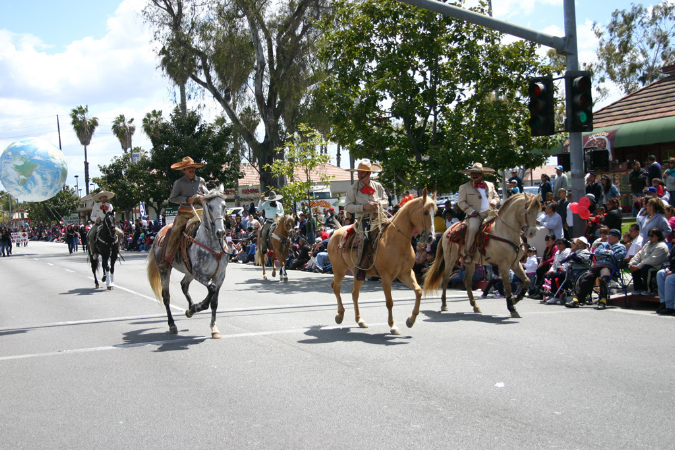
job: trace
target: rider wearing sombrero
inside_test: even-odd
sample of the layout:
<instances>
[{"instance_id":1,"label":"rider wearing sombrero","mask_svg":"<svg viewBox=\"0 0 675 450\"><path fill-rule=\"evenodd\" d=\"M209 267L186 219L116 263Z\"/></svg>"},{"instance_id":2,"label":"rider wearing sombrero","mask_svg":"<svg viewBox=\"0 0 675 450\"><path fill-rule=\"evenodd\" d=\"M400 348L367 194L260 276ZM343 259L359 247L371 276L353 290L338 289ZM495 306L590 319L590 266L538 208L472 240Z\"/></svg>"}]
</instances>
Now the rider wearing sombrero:
<instances>
[{"instance_id":1,"label":"rider wearing sombrero","mask_svg":"<svg viewBox=\"0 0 675 450\"><path fill-rule=\"evenodd\" d=\"M94 224L88 234L88 244L92 254L95 254L96 250L96 246L94 244L102 221L105 217L107 212L113 212L113 205L108 201L116 195L114 193L107 191L102 191L92 196L94 203L90 217Z\"/></svg>"},{"instance_id":2,"label":"rider wearing sombrero","mask_svg":"<svg viewBox=\"0 0 675 450\"><path fill-rule=\"evenodd\" d=\"M173 224L166 248L166 256L169 260L174 253L174 248L178 242L187 222L197 214L201 216L202 209L201 205L194 206L195 199L199 199L200 203L204 201L203 194L209 193L204 179L196 175L196 169L207 165L200 163L195 163L191 157L184 157L181 161L171 165L171 169L183 171L184 176L175 181L170 195L169 202L179 204L178 214Z\"/></svg>"},{"instance_id":3,"label":"rider wearing sombrero","mask_svg":"<svg viewBox=\"0 0 675 450\"><path fill-rule=\"evenodd\" d=\"M258 209L262 211L265 219L265 222L260 233L260 240L258 244L261 248L261 254L267 254L267 244L269 236L269 232L271 225L284 215L284 211L283 206L279 201L284 197L273 190L266 195L261 195L261 198L258 203Z\"/></svg>"},{"instance_id":4,"label":"rider wearing sombrero","mask_svg":"<svg viewBox=\"0 0 675 450\"><path fill-rule=\"evenodd\" d=\"M470 175L471 181L460 186L457 202L459 206L466 214L465 222L467 226L464 250L464 263L472 263L472 259L471 248L474 242L476 233L487 216L490 209L494 209L499 204L500 198L492 183L484 180L482 176L486 173L494 173L493 169L485 167L480 163L476 163L467 170L459 171L461 173Z\"/></svg>"},{"instance_id":5,"label":"rider wearing sombrero","mask_svg":"<svg viewBox=\"0 0 675 450\"><path fill-rule=\"evenodd\" d=\"M366 271L360 268L370 266L370 245L371 237L368 232L370 229L370 221L378 212L378 205L383 210L387 207L388 203L387 197L384 189L381 184L370 179L371 173L377 173L382 171L382 167L378 164L373 163L368 159L362 159L359 163L356 169L348 169L357 172L358 181L351 186L346 193L345 210L353 215L358 221L356 225L356 230L360 239L359 246L359 252L362 256L358 265L359 269L356 274L356 278L361 281L365 279Z\"/></svg>"}]
</instances>

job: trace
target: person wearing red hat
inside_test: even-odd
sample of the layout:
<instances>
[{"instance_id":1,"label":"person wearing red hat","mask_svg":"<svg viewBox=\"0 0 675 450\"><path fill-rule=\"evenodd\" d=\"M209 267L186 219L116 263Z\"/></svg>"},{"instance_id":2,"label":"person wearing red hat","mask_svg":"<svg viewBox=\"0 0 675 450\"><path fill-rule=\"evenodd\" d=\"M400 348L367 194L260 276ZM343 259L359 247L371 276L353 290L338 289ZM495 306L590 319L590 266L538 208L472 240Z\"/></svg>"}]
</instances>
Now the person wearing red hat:
<instances>
[{"instance_id":1,"label":"person wearing red hat","mask_svg":"<svg viewBox=\"0 0 675 450\"><path fill-rule=\"evenodd\" d=\"M171 165L171 169L176 170L181 170L184 174L184 176L175 181L173 187L169 200L170 203L179 204L178 214L173 223L166 247L166 253L167 262L171 262L173 251L188 221L197 215L201 216L202 208L200 204L195 208L194 203L196 199L201 203L204 200L203 195L209 193L204 179L196 175L196 169L207 165L202 163L195 163L191 157L184 157L181 161Z\"/></svg>"}]
</instances>

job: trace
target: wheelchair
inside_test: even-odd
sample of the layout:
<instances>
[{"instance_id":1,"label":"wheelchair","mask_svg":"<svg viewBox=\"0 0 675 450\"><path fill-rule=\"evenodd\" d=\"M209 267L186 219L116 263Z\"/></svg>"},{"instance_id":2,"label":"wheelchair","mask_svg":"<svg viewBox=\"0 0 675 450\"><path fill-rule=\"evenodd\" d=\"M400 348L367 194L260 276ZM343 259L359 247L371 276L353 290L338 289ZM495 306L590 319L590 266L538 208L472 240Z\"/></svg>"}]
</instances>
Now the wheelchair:
<instances>
[{"instance_id":1,"label":"wheelchair","mask_svg":"<svg viewBox=\"0 0 675 450\"><path fill-rule=\"evenodd\" d=\"M561 303L564 304L572 297L576 297L581 305L593 303L592 298L592 293L583 299L578 297L579 290L579 284L582 277L584 275L588 272L588 269L574 269L568 268L566 272L566 276L554 296L560 298Z\"/></svg>"}]
</instances>

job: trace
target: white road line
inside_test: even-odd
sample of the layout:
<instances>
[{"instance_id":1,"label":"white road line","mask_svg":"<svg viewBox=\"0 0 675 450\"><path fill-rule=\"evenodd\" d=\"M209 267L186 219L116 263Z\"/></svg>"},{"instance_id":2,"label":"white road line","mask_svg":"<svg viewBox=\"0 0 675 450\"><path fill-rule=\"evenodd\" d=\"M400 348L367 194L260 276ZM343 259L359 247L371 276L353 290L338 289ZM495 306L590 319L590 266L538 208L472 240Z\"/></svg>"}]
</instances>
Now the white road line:
<instances>
[{"instance_id":1,"label":"white road line","mask_svg":"<svg viewBox=\"0 0 675 450\"><path fill-rule=\"evenodd\" d=\"M65 269L67 272L73 273L75 272L69 269Z\"/></svg>"},{"instance_id":2,"label":"white road line","mask_svg":"<svg viewBox=\"0 0 675 450\"><path fill-rule=\"evenodd\" d=\"M140 297L151 300L152 301L160 304L159 300L153 297L147 296L145 295L121 286L115 284L115 288L118 289L128 292ZM176 310L181 312L185 312L187 310L186 309L170 304L170 307ZM91 281L92 280L94 279L90 277Z\"/></svg>"},{"instance_id":3,"label":"white road line","mask_svg":"<svg viewBox=\"0 0 675 450\"><path fill-rule=\"evenodd\" d=\"M0 361L7 361L41 357L65 355L77 353L81 353L116 350L147 346L155 346L179 343L204 341L211 338L205 336L198 336L186 338L177 338L157 341L123 344L88 348L68 349L50 352L16 355L0 357ZM256 332L241 333L228 335L223 335L221 339L228 339L252 337L287 334L304 333L317 329L317 327L312 327L308 328L302 328L283 330ZM331 326L318 328L322 331L341 329L359 329L359 326ZM378 323L369 325L372 327L387 325L384 323Z\"/></svg>"},{"instance_id":4,"label":"white road line","mask_svg":"<svg viewBox=\"0 0 675 450\"><path fill-rule=\"evenodd\" d=\"M48 265L53 266L55 265L51 263L47 263Z\"/></svg>"}]
</instances>

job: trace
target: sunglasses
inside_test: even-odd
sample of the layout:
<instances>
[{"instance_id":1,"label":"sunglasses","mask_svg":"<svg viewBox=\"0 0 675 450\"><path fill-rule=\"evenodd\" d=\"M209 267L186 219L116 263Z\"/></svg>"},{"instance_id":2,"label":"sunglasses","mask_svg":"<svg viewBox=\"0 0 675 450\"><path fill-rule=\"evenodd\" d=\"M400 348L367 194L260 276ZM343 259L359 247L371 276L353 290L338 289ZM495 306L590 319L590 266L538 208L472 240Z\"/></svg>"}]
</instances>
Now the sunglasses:
<instances>
[{"instance_id":1,"label":"sunglasses","mask_svg":"<svg viewBox=\"0 0 675 450\"><path fill-rule=\"evenodd\" d=\"M608 232L600 231L599 234L608 234Z\"/></svg>"},{"instance_id":2,"label":"sunglasses","mask_svg":"<svg viewBox=\"0 0 675 450\"><path fill-rule=\"evenodd\" d=\"M647 235L649 236L647 237L656 237L658 236L652 233L651 233Z\"/></svg>"}]
</instances>

